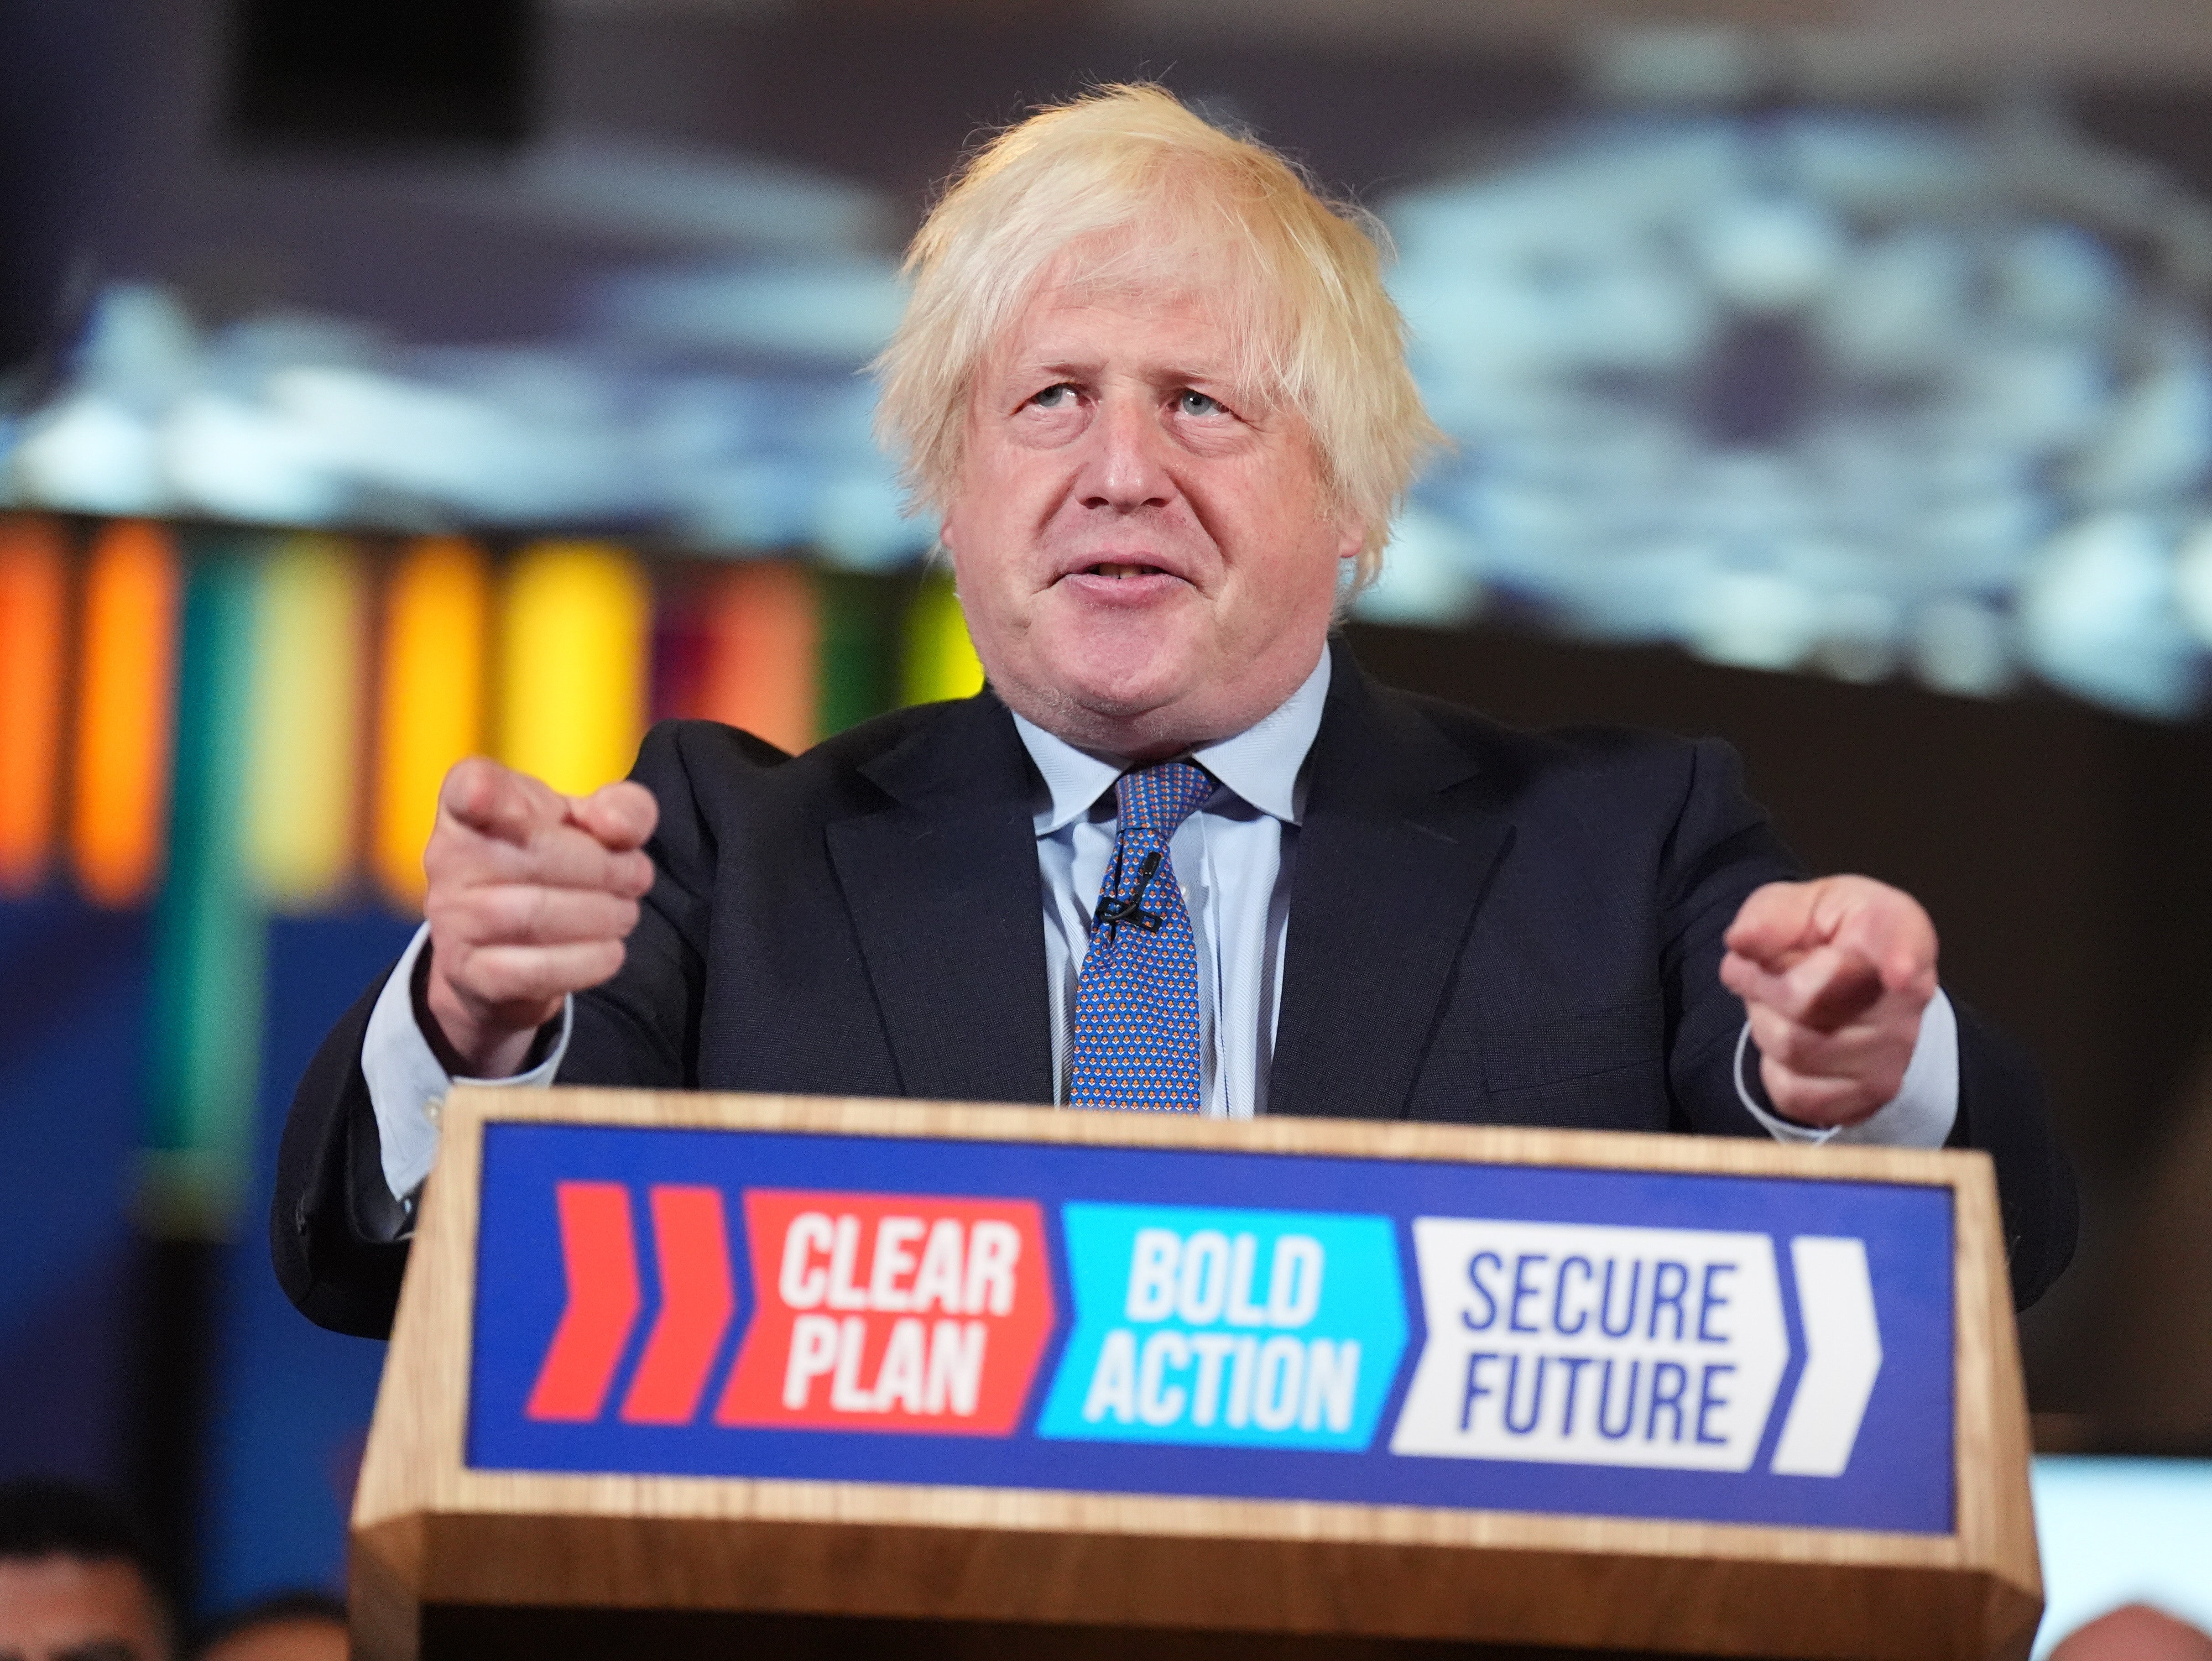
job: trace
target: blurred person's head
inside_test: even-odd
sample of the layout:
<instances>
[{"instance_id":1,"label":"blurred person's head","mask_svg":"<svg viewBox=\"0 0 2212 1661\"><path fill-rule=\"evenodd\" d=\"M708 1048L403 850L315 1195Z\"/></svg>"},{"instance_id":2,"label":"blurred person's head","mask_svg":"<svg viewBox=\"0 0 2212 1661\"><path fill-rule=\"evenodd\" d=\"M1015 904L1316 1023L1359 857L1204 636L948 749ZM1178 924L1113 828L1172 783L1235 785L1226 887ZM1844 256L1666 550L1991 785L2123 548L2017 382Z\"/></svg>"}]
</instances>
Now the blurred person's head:
<instances>
[{"instance_id":1,"label":"blurred person's head","mask_svg":"<svg viewBox=\"0 0 2212 1661\"><path fill-rule=\"evenodd\" d=\"M2138 1603L2124 1605L2087 1622L2063 1639L2052 1649L2047 1661L2212 1661L2212 1635L2149 1605Z\"/></svg>"},{"instance_id":2,"label":"blurred person's head","mask_svg":"<svg viewBox=\"0 0 2212 1661\"><path fill-rule=\"evenodd\" d=\"M202 1640L195 1652L195 1661L344 1661L348 1652L348 1628L344 1605L322 1591L303 1591L276 1595L257 1602L222 1619Z\"/></svg>"},{"instance_id":3,"label":"blurred person's head","mask_svg":"<svg viewBox=\"0 0 2212 1661\"><path fill-rule=\"evenodd\" d=\"M127 1513L100 1494L76 1485L40 1479L0 1482L0 1661L171 1661L174 1655L173 1620L143 1536Z\"/></svg>"}]
</instances>

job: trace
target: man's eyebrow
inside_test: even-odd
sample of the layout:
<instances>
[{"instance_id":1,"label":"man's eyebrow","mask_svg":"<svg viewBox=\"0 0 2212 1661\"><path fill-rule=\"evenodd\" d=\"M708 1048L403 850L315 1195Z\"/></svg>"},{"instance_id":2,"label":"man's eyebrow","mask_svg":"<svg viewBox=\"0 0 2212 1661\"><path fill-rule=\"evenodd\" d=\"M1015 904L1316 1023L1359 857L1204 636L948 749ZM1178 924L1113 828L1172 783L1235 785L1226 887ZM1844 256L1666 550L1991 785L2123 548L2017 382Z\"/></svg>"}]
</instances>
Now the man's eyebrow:
<instances>
[{"instance_id":1,"label":"man's eyebrow","mask_svg":"<svg viewBox=\"0 0 2212 1661\"><path fill-rule=\"evenodd\" d=\"M1085 380L1096 376L1101 367L1095 362L1085 362L1070 359L1039 359L1018 362L1013 367L1013 374L1020 379L1030 380L1048 377L1057 380Z\"/></svg>"},{"instance_id":2,"label":"man's eyebrow","mask_svg":"<svg viewBox=\"0 0 2212 1661\"><path fill-rule=\"evenodd\" d=\"M1164 384L1195 386L1203 384L1227 389L1237 387L1242 380L1234 368L1224 366L1213 368L1192 367L1164 368L1158 378Z\"/></svg>"},{"instance_id":3,"label":"man's eyebrow","mask_svg":"<svg viewBox=\"0 0 2212 1661\"><path fill-rule=\"evenodd\" d=\"M1240 386L1242 378L1234 366L1224 365L1210 368L1190 365L1162 364L1147 368L1142 373L1143 380L1159 386L1208 385L1226 389ZM1100 374L1103 366L1096 361L1042 357L1016 362L1010 368L1013 378L1023 380L1066 380L1086 381Z\"/></svg>"}]
</instances>

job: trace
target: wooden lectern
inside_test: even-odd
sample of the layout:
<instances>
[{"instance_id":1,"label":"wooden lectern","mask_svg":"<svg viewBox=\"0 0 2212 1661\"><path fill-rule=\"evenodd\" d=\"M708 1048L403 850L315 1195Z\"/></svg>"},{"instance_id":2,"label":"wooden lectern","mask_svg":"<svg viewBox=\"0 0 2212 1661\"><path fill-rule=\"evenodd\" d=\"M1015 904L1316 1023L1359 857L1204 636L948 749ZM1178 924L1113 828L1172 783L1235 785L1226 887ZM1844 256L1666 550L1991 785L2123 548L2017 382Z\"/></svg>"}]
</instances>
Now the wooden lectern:
<instances>
[{"instance_id":1,"label":"wooden lectern","mask_svg":"<svg viewBox=\"0 0 2212 1661\"><path fill-rule=\"evenodd\" d=\"M374 1661L441 1655L1114 1658L1438 1657L1522 1650L1902 1660L2026 1657L2041 1609L2023 1399L1991 1169L1983 1154L1323 1120L1208 1121L1168 1116L809 1098L461 1088L449 1100L362 1469L351 1537L354 1653Z\"/></svg>"}]
</instances>

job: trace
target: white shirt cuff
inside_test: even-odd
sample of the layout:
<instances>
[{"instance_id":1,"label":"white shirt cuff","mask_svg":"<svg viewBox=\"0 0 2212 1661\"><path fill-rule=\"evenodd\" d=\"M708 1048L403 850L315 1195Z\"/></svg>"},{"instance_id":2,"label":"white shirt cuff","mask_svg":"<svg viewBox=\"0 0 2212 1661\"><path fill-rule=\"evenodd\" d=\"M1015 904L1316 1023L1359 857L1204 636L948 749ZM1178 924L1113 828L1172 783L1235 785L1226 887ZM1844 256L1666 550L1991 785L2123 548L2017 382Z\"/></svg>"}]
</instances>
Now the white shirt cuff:
<instances>
[{"instance_id":1,"label":"white shirt cuff","mask_svg":"<svg viewBox=\"0 0 2212 1661\"><path fill-rule=\"evenodd\" d=\"M1944 1146L1956 1121L1959 1092L1957 1016L1940 987L1923 1013L1915 1049L1897 1095L1865 1120L1850 1127L1819 1129L1784 1121L1761 1105L1749 1089L1745 1074L1750 1028L1747 1021L1735 1048L1733 1080L1742 1104L1776 1141L1818 1144L1826 1142L1932 1148Z\"/></svg>"},{"instance_id":2,"label":"white shirt cuff","mask_svg":"<svg viewBox=\"0 0 2212 1661\"><path fill-rule=\"evenodd\" d=\"M438 1138L437 1112L452 1085L457 1082L497 1086L543 1086L551 1084L568 1046L573 1025L573 999L564 1001L557 1035L546 1057L531 1071L504 1079L456 1079L446 1072L416 1021L411 990L416 964L430 938L427 922L418 930L385 984L368 1020L362 1044L362 1066L379 1132L382 1171L394 1198L409 1205L434 1163Z\"/></svg>"}]
</instances>

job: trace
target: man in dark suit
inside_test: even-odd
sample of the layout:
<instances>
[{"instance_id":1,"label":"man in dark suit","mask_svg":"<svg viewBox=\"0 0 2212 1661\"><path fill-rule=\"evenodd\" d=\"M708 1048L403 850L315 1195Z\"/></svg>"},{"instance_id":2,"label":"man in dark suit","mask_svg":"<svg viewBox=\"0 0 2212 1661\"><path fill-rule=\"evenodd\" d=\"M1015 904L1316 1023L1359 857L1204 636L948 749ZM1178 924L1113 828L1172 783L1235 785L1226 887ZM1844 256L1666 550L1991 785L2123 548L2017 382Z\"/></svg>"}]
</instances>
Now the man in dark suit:
<instances>
[{"instance_id":1,"label":"man in dark suit","mask_svg":"<svg viewBox=\"0 0 2212 1661\"><path fill-rule=\"evenodd\" d=\"M1328 634L1342 593L1376 571L1394 507L1431 440L1369 234L1265 149L1207 128L1155 88L1122 88L1047 113L1003 135L974 161L915 240L909 313L883 364L884 423L941 528L989 688L975 699L886 716L793 758L729 728L677 723L648 736L632 780L577 799L483 760L450 776L428 851L428 925L391 977L341 1021L303 1081L287 1135L273 1224L279 1273L295 1302L325 1324L376 1334L390 1321L413 1196L435 1155L434 1102L452 1077L1014 1101L1227 1114L1302 1113L1983 1146L1996 1157L2017 1296L2037 1296L2071 1253L2073 1195L2026 1062L1937 988L1935 929L1911 897L1863 877L1805 881L1740 788L1726 748L1617 734L1536 738L1373 684Z\"/></svg>"}]
</instances>

